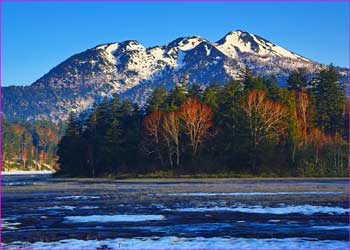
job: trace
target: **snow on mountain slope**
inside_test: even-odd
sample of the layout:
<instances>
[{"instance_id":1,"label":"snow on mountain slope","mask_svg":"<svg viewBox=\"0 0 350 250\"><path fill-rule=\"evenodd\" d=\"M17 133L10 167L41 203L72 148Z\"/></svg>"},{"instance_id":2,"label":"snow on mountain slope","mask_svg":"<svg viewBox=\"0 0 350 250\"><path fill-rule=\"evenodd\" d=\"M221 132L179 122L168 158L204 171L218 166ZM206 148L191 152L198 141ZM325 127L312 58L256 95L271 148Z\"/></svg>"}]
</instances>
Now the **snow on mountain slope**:
<instances>
[{"instance_id":1,"label":"snow on mountain slope","mask_svg":"<svg viewBox=\"0 0 350 250\"><path fill-rule=\"evenodd\" d=\"M118 43L110 43L112 44L108 44L97 46L96 49L98 50L102 50L102 52L104 53L104 57L112 64L115 64L116 62L114 55L113 55L115 51L118 47L119 46Z\"/></svg>"},{"instance_id":2,"label":"snow on mountain slope","mask_svg":"<svg viewBox=\"0 0 350 250\"><path fill-rule=\"evenodd\" d=\"M10 120L20 119L24 120L47 119L57 121L66 119L70 111L80 112L89 106L93 102L105 96L109 96L116 92L129 99L143 105L153 89L159 86L164 86L169 89L174 87L176 83L184 79L190 84L197 83L207 86L215 82L222 83L239 78L241 70L247 67L251 68L255 73L274 76L283 84L291 71L299 67L305 67L311 74L323 66L287 50L253 34L238 30L229 33L217 42L211 42L198 36L184 37L179 38L165 45L147 48L138 42L133 40L116 43L103 44L74 55L55 67L31 85L23 87L3 87L3 111L6 117Z\"/></svg>"},{"instance_id":3,"label":"snow on mountain slope","mask_svg":"<svg viewBox=\"0 0 350 250\"><path fill-rule=\"evenodd\" d=\"M216 43L216 47L228 56L233 58L237 58L238 56L237 52L254 54L263 57L271 56L274 57L281 57L293 59L297 60L301 60L309 62L310 60L287 50L268 41L256 35L245 32L238 30L240 31L230 32L223 38Z\"/></svg>"}]
</instances>

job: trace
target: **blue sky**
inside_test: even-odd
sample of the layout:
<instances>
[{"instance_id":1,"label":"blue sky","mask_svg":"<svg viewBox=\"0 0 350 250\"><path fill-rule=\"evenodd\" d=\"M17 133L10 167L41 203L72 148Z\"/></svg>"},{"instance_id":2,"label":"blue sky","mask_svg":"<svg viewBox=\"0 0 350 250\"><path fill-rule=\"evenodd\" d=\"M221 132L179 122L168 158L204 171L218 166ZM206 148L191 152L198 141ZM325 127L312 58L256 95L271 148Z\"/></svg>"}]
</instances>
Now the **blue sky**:
<instances>
[{"instance_id":1,"label":"blue sky","mask_svg":"<svg viewBox=\"0 0 350 250\"><path fill-rule=\"evenodd\" d=\"M217 41L230 31L241 29L261 36L287 49L319 62L327 64L332 62L336 65L349 67L348 2L321 2L317 3L307 2L290 2L286 3L268 2L264 3L248 2L223 2L219 3L209 2L196 3L192 2L137 2L106 2L102 3L64 2L29 3L21 2L2 2L2 85L26 85L30 84L46 73L53 67L72 55L102 43L115 42L127 40L137 40L145 46L151 46L164 44L182 36L199 35L211 41Z\"/></svg>"}]
</instances>

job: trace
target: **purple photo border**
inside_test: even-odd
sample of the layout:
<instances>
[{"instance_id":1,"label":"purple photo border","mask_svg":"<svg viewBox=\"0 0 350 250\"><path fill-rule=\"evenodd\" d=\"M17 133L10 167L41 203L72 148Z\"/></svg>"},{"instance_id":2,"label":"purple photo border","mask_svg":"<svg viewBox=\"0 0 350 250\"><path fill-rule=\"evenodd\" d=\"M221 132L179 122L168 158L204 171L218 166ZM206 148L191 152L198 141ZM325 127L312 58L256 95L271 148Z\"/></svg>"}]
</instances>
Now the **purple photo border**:
<instances>
[{"instance_id":1,"label":"purple photo border","mask_svg":"<svg viewBox=\"0 0 350 250\"><path fill-rule=\"evenodd\" d=\"M2 0L0 0L0 250L2 249L2 168L3 164L2 153L2 121L3 117L2 106L2 54L2 5Z\"/></svg>"},{"instance_id":2,"label":"purple photo border","mask_svg":"<svg viewBox=\"0 0 350 250\"><path fill-rule=\"evenodd\" d=\"M349 135L348 142L348 207L350 207L350 196L349 198L350 190L350 137ZM348 55L348 60L349 58L348 65L348 81L346 86L349 94L350 94L350 50L349 48ZM348 42L350 42L350 2L349 0L347 1L348 13ZM350 132L350 99L348 95L347 99L348 109L348 128ZM348 225L350 225L350 213L348 216ZM350 240L350 231L348 231L348 236ZM350 49L350 44L348 44L348 45ZM348 249L350 249L350 246L348 246Z\"/></svg>"},{"instance_id":3,"label":"purple photo border","mask_svg":"<svg viewBox=\"0 0 350 250\"><path fill-rule=\"evenodd\" d=\"M101 1L95 0L0 0L0 66L0 250L2 250L2 168L3 164L2 153L2 123L3 119L2 98L2 3L5 2L47 2L113 2L158 2L158 3L162 2L166 3L167 2L219 2L275 2L300 2L298 3L307 2L347 2L348 12L348 38L350 42L350 0L291 0L287 1L275 0L245 0L241 1L237 0L219 0L215 1L211 0L105 0ZM348 196L350 192L350 138L349 136L348 151ZM350 92L350 50L349 48L348 61L349 62L347 88L349 94ZM350 101L349 96L347 102L348 110L350 110ZM350 130L350 112L348 113L349 125L349 132ZM348 223L350 226L350 213L348 216ZM350 197L348 197L348 204L350 208ZM212 250L222 250L219 248L212 248ZM320 248L319 249L315 248L314 250L324 250ZM347 249L350 250L350 242ZM334 248L333 250L342 250L340 249ZM196 249L199 250L203 250L206 248ZM262 250L271 250L269 249L259 249ZM348 233L350 238L350 230ZM235 248L235 250L239 250L241 249ZM86 250L81 248L80 248L80 250ZM246 247L244 250L248 250ZM294 250L300 250L299 248Z\"/></svg>"},{"instance_id":4,"label":"purple photo border","mask_svg":"<svg viewBox=\"0 0 350 250\"><path fill-rule=\"evenodd\" d=\"M279 3L286 2L350 2L350 0L100 0L102 1L94 0L0 0L0 2L53 2L96 2L94 3L103 2L159 2L165 2L163 3L170 2L211 2L215 3L224 2L281 2Z\"/></svg>"}]
</instances>

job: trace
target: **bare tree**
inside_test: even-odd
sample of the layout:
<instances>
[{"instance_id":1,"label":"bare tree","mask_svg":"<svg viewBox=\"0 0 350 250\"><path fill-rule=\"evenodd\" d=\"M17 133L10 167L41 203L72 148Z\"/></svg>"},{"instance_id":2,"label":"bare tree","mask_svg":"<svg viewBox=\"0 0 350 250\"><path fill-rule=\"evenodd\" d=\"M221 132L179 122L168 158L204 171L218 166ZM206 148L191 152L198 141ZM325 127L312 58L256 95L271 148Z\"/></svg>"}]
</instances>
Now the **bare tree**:
<instances>
[{"instance_id":1,"label":"bare tree","mask_svg":"<svg viewBox=\"0 0 350 250\"><path fill-rule=\"evenodd\" d=\"M267 99L264 91L255 89L249 92L247 98L241 105L242 108L246 114L248 122L248 126L250 133L251 142L252 148L252 170L255 171L256 169L256 161L257 149L258 145L265 141L267 139L271 139L275 140L284 135L287 128L287 124L285 118L287 113L287 109L281 104Z\"/></svg>"},{"instance_id":2,"label":"bare tree","mask_svg":"<svg viewBox=\"0 0 350 250\"><path fill-rule=\"evenodd\" d=\"M172 169L173 167L172 157L173 153L173 145L175 146L176 162L176 166L179 166L180 162L179 138L179 133L180 127L179 116L178 112L176 112L170 111L172 112L165 113L163 117L162 124L162 135L167 144L169 155L169 159L171 167Z\"/></svg>"},{"instance_id":3,"label":"bare tree","mask_svg":"<svg viewBox=\"0 0 350 250\"><path fill-rule=\"evenodd\" d=\"M308 119L308 113L307 113L310 101L310 99L308 95L305 91L299 91L294 93L297 103L297 110L296 108L297 114L298 122L302 132L303 141L305 142L307 139Z\"/></svg>"},{"instance_id":4,"label":"bare tree","mask_svg":"<svg viewBox=\"0 0 350 250\"><path fill-rule=\"evenodd\" d=\"M162 123L161 125L162 119L164 114L160 111L154 111L145 117L143 121L143 130L144 134L143 143L143 151L150 155L155 154L157 154L156 155L160 161L161 165L163 165L163 159L161 151L161 147L162 141L161 135Z\"/></svg>"}]
</instances>

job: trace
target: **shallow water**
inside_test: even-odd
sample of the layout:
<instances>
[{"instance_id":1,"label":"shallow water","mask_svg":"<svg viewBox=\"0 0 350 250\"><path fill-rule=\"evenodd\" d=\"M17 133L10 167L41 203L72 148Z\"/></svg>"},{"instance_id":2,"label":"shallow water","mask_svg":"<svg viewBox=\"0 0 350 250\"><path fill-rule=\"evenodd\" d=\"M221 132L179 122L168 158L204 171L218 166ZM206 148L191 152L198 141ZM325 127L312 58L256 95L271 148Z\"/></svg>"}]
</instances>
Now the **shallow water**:
<instances>
[{"instance_id":1,"label":"shallow water","mask_svg":"<svg viewBox=\"0 0 350 250\"><path fill-rule=\"evenodd\" d=\"M2 243L4 248L64 249L71 248L98 249L183 248L191 249L198 248L218 248L222 249L243 248L267 248L294 249L307 248L332 249L336 248L343 249L349 247L349 233L348 218L349 214L348 183L346 179L254 180L139 180L119 181L83 179L51 179L49 175L43 176L3 176Z\"/></svg>"}]
</instances>

